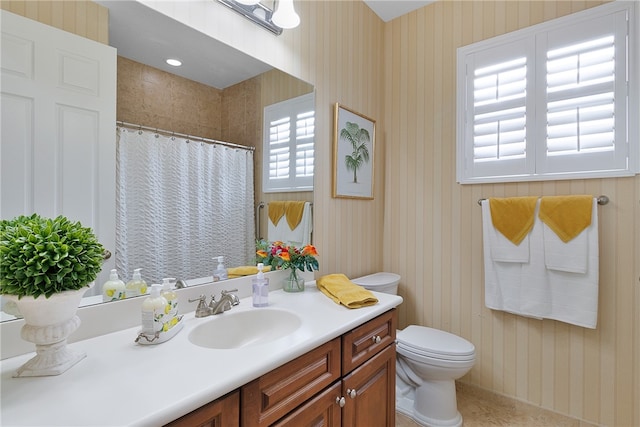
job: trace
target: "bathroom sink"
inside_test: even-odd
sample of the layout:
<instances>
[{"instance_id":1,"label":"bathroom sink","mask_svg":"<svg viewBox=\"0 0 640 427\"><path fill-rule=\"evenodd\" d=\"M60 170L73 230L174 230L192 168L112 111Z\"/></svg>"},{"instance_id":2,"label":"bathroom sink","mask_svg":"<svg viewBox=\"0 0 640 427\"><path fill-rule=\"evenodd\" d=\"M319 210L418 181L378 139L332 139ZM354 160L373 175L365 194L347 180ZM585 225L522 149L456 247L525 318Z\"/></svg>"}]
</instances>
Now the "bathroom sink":
<instances>
[{"instance_id":1,"label":"bathroom sink","mask_svg":"<svg viewBox=\"0 0 640 427\"><path fill-rule=\"evenodd\" d=\"M215 349L233 349L267 343L290 334L300 327L301 323L300 317L293 313L283 310L264 308L235 312L231 310L219 315L215 315L194 328L189 335L189 339L193 344L203 347Z\"/></svg>"}]
</instances>

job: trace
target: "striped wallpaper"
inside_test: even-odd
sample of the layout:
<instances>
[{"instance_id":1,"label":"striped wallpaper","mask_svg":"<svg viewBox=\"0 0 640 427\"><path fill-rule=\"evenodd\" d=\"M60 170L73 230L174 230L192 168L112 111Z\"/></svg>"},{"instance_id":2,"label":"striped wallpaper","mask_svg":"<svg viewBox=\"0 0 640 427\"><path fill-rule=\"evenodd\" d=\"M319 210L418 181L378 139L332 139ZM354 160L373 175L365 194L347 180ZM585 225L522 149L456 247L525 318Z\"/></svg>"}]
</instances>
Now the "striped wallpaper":
<instances>
[{"instance_id":1,"label":"striped wallpaper","mask_svg":"<svg viewBox=\"0 0 640 427\"><path fill-rule=\"evenodd\" d=\"M412 323L436 327L461 335L474 343L478 356L477 364L463 381L592 423L610 426L640 426L640 268L640 176L627 178L462 186L455 183L455 49L463 45L597 5L601 1L454 1L442 0L385 24L362 1L296 1L302 24L276 38L211 2L159 3L149 5L316 86L317 157L314 202L314 238L320 252L321 274L341 271L353 277L385 269L402 275L400 292L405 299L400 311L401 327ZM588 330L553 321L536 321L484 308L481 219L478 198L494 196L579 194L609 195L611 203L600 208L600 301L598 329ZM333 105L336 101L376 120L376 163L373 201L331 198ZM93 38L107 30L103 20L87 22L88 5L77 5L3 1L0 6Z\"/></svg>"}]
</instances>

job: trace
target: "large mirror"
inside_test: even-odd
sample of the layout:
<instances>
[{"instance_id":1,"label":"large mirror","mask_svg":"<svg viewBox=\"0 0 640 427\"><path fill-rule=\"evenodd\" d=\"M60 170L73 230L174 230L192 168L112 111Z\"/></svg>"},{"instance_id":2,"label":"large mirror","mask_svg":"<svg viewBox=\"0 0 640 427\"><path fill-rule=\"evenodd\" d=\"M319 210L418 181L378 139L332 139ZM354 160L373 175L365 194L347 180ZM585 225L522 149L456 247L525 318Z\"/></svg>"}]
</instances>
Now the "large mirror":
<instances>
[{"instance_id":1,"label":"large mirror","mask_svg":"<svg viewBox=\"0 0 640 427\"><path fill-rule=\"evenodd\" d=\"M313 92L313 86L273 68L161 14L135 1L96 1L109 9L110 23L110 44L118 50L118 78L117 120L121 122L254 147L254 209L252 213L258 238L266 238L268 216L266 209L270 201L297 200L313 202L313 191L277 193L263 193L262 188L262 149L263 131L261 111L267 106L295 97ZM103 283L97 281L92 292L98 295L85 297L84 305L101 302L100 290ZM164 61L170 58L181 59L182 67L172 67ZM176 271L172 276L187 279L197 279ZM194 103L202 114L193 114ZM265 38L275 36L265 30ZM126 282L131 277L121 277Z\"/></svg>"}]
</instances>

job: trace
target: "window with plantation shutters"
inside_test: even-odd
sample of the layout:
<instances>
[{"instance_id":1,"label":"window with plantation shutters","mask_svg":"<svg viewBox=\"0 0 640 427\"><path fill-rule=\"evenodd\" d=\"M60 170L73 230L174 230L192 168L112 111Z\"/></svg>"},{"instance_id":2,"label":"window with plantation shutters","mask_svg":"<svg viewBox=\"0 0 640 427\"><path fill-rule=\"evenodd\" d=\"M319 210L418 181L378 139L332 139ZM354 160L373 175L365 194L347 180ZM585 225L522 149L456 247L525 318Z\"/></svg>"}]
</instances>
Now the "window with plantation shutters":
<instances>
[{"instance_id":1,"label":"window with plantation shutters","mask_svg":"<svg viewBox=\"0 0 640 427\"><path fill-rule=\"evenodd\" d=\"M265 107L264 112L263 174L263 192L313 191L314 157L314 128L315 124L314 97L312 93Z\"/></svg>"},{"instance_id":2,"label":"window with plantation shutters","mask_svg":"<svg viewBox=\"0 0 640 427\"><path fill-rule=\"evenodd\" d=\"M638 85L636 11L633 2L619 2L605 5L461 48L458 52L458 95L457 176L460 183L473 183L622 176L638 173L639 154L638 125L628 119L638 116L638 96L632 96Z\"/></svg>"}]
</instances>

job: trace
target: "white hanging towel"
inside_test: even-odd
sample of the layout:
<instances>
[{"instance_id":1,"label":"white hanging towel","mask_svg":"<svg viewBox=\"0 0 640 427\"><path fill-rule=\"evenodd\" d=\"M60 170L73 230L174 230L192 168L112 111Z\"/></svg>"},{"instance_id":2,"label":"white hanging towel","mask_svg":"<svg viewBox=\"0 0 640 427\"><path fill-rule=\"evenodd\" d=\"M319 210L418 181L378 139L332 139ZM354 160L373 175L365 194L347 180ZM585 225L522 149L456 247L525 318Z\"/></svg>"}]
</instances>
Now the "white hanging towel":
<instances>
[{"instance_id":1,"label":"white hanging towel","mask_svg":"<svg viewBox=\"0 0 640 427\"><path fill-rule=\"evenodd\" d=\"M491 309L505 311L515 314L523 314L520 309L520 291L522 284L522 269L523 263L528 263L530 258L530 238L526 235L519 245L515 245L494 227L492 221L489 200L482 200L483 245L485 273L485 305Z\"/></svg>"},{"instance_id":2,"label":"white hanging towel","mask_svg":"<svg viewBox=\"0 0 640 427\"><path fill-rule=\"evenodd\" d=\"M483 217L483 244L485 275L485 305L489 308L540 319L546 318L594 329L597 322L599 266L597 200L593 199L591 224L574 239L566 243L556 241L547 234L554 232L549 229L543 231L545 225L538 217L539 201L537 206L534 225L529 235L529 262L512 262L496 261L492 256L491 233L497 233L491 222L488 201L482 201ZM562 255L548 265L545 259L545 248ZM586 269L584 273L565 271L560 271L560 267L565 270L579 270L582 258L582 254L586 254Z\"/></svg>"},{"instance_id":3,"label":"white hanging towel","mask_svg":"<svg viewBox=\"0 0 640 427\"><path fill-rule=\"evenodd\" d=\"M289 224L284 217L275 224L269 219L268 224L267 237L269 241L281 241L288 245L292 245L298 247L304 246L311 243L312 221L312 208L310 202L305 202L301 219L298 225L293 229L290 228Z\"/></svg>"}]
</instances>

